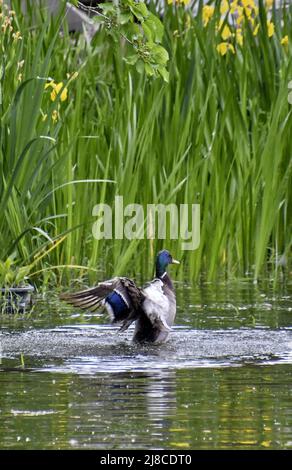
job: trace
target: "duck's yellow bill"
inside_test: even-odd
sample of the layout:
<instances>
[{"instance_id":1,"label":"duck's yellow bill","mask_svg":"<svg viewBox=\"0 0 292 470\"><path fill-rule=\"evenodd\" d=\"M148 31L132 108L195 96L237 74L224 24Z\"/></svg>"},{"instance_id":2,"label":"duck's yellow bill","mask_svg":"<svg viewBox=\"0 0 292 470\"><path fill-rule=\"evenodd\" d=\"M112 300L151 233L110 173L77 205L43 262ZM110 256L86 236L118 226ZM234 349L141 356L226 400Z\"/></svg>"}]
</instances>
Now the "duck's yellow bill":
<instances>
[{"instance_id":1,"label":"duck's yellow bill","mask_svg":"<svg viewBox=\"0 0 292 470\"><path fill-rule=\"evenodd\" d=\"M177 260L173 259L172 262L172 264L179 264L181 263Z\"/></svg>"}]
</instances>

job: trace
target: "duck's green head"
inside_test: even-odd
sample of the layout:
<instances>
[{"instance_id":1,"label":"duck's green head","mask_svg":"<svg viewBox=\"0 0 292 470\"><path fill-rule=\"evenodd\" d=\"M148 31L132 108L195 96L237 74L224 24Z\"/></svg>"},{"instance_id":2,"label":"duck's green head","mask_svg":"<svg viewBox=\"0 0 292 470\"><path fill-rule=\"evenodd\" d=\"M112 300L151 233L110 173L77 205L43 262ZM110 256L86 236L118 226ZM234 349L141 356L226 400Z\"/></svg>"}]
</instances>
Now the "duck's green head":
<instances>
[{"instance_id":1,"label":"duck's green head","mask_svg":"<svg viewBox=\"0 0 292 470\"><path fill-rule=\"evenodd\" d=\"M166 271L168 265L171 264L180 264L178 260L173 259L172 255L166 250L162 250L157 254L156 263L156 275L157 277L161 277Z\"/></svg>"}]
</instances>

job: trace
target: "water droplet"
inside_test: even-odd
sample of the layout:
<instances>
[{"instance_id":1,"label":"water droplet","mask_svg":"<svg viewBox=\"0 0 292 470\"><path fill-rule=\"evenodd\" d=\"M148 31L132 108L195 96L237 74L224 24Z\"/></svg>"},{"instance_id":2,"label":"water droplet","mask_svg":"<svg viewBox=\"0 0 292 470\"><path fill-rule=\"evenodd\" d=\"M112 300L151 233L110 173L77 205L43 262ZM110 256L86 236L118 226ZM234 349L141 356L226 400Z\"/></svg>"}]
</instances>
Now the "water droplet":
<instances>
[{"instance_id":1,"label":"water droplet","mask_svg":"<svg viewBox=\"0 0 292 470\"><path fill-rule=\"evenodd\" d=\"M77 446L78 445L78 441L75 439L70 439L69 442L70 445L73 446Z\"/></svg>"}]
</instances>

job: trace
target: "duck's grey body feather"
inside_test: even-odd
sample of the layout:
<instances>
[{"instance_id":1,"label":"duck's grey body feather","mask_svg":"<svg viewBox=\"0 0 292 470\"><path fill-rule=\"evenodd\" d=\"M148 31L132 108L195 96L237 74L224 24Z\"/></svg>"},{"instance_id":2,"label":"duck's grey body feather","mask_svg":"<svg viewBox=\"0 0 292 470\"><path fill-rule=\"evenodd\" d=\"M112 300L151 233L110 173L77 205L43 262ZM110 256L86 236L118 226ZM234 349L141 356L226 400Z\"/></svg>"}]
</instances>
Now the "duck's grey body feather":
<instances>
[{"instance_id":1,"label":"duck's grey body feather","mask_svg":"<svg viewBox=\"0 0 292 470\"><path fill-rule=\"evenodd\" d=\"M158 278L155 279L147 286L142 291L145 298L142 303L142 309L150 322L153 330L151 336L156 338L151 340L157 342L165 341L173 325L176 313L176 299L172 285L168 285L164 280ZM144 326L144 322L139 322L139 319L138 319L134 336L134 341L136 336L139 338L143 337ZM146 331L144 336L147 336Z\"/></svg>"}]
</instances>

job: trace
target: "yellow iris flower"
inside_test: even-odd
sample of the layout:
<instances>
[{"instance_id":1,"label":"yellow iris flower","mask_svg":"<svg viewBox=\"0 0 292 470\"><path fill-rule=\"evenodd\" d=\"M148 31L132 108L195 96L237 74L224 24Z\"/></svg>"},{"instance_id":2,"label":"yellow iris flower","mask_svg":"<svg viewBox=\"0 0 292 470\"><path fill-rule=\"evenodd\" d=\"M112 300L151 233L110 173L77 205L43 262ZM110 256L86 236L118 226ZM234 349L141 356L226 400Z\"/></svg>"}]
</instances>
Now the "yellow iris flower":
<instances>
[{"instance_id":1,"label":"yellow iris flower","mask_svg":"<svg viewBox=\"0 0 292 470\"><path fill-rule=\"evenodd\" d=\"M265 4L268 9L272 8L274 1L275 0L265 0Z\"/></svg>"},{"instance_id":2,"label":"yellow iris flower","mask_svg":"<svg viewBox=\"0 0 292 470\"><path fill-rule=\"evenodd\" d=\"M226 55L227 51L230 50L234 55L235 51L234 46L231 44L227 42L220 42L222 43L218 44L216 50L217 48L218 54L219 52L222 56Z\"/></svg>"},{"instance_id":3,"label":"yellow iris flower","mask_svg":"<svg viewBox=\"0 0 292 470\"><path fill-rule=\"evenodd\" d=\"M58 119L60 118L59 114L57 110L54 110L51 117L52 117L52 120L54 124L57 123Z\"/></svg>"},{"instance_id":4,"label":"yellow iris flower","mask_svg":"<svg viewBox=\"0 0 292 470\"><path fill-rule=\"evenodd\" d=\"M225 41L232 36L231 30L230 29L228 25L225 25L221 34L222 39Z\"/></svg>"},{"instance_id":5,"label":"yellow iris flower","mask_svg":"<svg viewBox=\"0 0 292 470\"><path fill-rule=\"evenodd\" d=\"M191 0L175 0L175 3L179 3L181 4L188 5L190 1ZM168 0L167 2L168 4L172 4L173 2L173 0Z\"/></svg>"},{"instance_id":6,"label":"yellow iris flower","mask_svg":"<svg viewBox=\"0 0 292 470\"><path fill-rule=\"evenodd\" d=\"M215 8L214 7L214 6L205 5L203 8L203 20L204 26L208 26L207 25L209 21L212 17L214 13Z\"/></svg>"},{"instance_id":7,"label":"yellow iris flower","mask_svg":"<svg viewBox=\"0 0 292 470\"><path fill-rule=\"evenodd\" d=\"M228 0L222 0L220 6L220 12L223 16L229 9L229 5Z\"/></svg>"},{"instance_id":8,"label":"yellow iris flower","mask_svg":"<svg viewBox=\"0 0 292 470\"><path fill-rule=\"evenodd\" d=\"M260 24L259 22L254 29L253 34L255 36L257 36L259 30Z\"/></svg>"},{"instance_id":9,"label":"yellow iris flower","mask_svg":"<svg viewBox=\"0 0 292 470\"><path fill-rule=\"evenodd\" d=\"M240 28L239 27L236 31L236 42L241 46L243 46L243 38L242 29Z\"/></svg>"},{"instance_id":10,"label":"yellow iris flower","mask_svg":"<svg viewBox=\"0 0 292 470\"><path fill-rule=\"evenodd\" d=\"M275 27L273 22L271 21L267 21L267 25L268 35L269 38L273 36L274 35Z\"/></svg>"},{"instance_id":11,"label":"yellow iris flower","mask_svg":"<svg viewBox=\"0 0 292 470\"><path fill-rule=\"evenodd\" d=\"M60 98L62 102L68 99L68 91L67 87L64 87L63 82L55 83L53 80L51 81L45 85L45 89L49 88L47 87L52 87L53 89L50 95L51 101L55 101L57 97L57 96L60 92L62 90L60 97Z\"/></svg>"}]
</instances>

